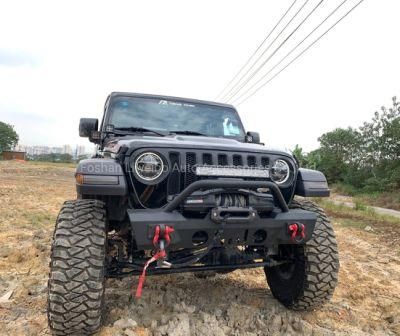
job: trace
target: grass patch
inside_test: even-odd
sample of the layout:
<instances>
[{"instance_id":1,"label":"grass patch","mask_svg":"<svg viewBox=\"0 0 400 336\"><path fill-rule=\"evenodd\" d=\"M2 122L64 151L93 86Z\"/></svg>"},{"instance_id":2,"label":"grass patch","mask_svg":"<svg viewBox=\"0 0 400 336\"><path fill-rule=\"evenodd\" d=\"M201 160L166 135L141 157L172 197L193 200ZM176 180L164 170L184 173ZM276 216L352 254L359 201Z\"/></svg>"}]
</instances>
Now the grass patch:
<instances>
[{"instance_id":1,"label":"grass patch","mask_svg":"<svg viewBox=\"0 0 400 336\"><path fill-rule=\"evenodd\" d=\"M339 223L340 223L341 226L355 228L360 229L364 229L366 226L364 221L356 219L345 218L341 218Z\"/></svg>"},{"instance_id":2,"label":"grass patch","mask_svg":"<svg viewBox=\"0 0 400 336\"><path fill-rule=\"evenodd\" d=\"M374 206L391 209L398 210L400 211L400 191L374 192L367 192L357 189L352 186L344 184L335 184L331 186L333 192L340 195L351 196L354 198L354 203L368 204Z\"/></svg>"},{"instance_id":3,"label":"grass patch","mask_svg":"<svg viewBox=\"0 0 400 336\"><path fill-rule=\"evenodd\" d=\"M385 192L383 193L360 194L355 196L354 200L357 202L367 203L368 204L379 207L391 209L400 211L400 192Z\"/></svg>"},{"instance_id":4,"label":"grass patch","mask_svg":"<svg viewBox=\"0 0 400 336\"><path fill-rule=\"evenodd\" d=\"M338 183L339 184L335 184L331 185L331 187L332 191L338 194L344 195L347 196L354 196L360 193L357 189L350 185Z\"/></svg>"},{"instance_id":5,"label":"grass patch","mask_svg":"<svg viewBox=\"0 0 400 336\"><path fill-rule=\"evenodd\" d=\"M69 163L55 162L37 161L27 161L26 163L33 166L37 166L52 167L61 167L74 168L78 165L75 163Z\"/></svg>"},{"instance_id":6,"label":"grass patch","mask_svg":"<svg viewBox=\"0 0 400 336\"><path fill-rule=\"evenodd\" d=\"M359 201L355 201L354 209L358 211L365 211L367 210L367 206Z\"/></svg>"},{"instance_id":7,"label":"grass patch","mask_svg":"<svg viewBox=\"0 0 400 336\"><path fill-rule=\"evenodd\" d=\"M351 220L347 222L350 226L351 221L360 221L365 225L394 224L400 226L400 219L389 215L384 215L376 213L373 209L368 207L361 203L357 207L357 202L355 208L351 208L347 206L343 205L336 204L331 201L324 199L316 199L315 201L322 207L323 207L330 216L337 218Z\"/></svg>"},{"instance_id":8,"label":"grass patch","mask_svg":"<svg viewBox=\"0 0 400 336\"><path fill-rule=\"evenodd\" d=\"M53 214L45 212L25 212L24 211L23 216L28 223L24 226L32 228L33 227L40 228L52 226L55 222L56 218Z\"/></svg>"}]
</instances>

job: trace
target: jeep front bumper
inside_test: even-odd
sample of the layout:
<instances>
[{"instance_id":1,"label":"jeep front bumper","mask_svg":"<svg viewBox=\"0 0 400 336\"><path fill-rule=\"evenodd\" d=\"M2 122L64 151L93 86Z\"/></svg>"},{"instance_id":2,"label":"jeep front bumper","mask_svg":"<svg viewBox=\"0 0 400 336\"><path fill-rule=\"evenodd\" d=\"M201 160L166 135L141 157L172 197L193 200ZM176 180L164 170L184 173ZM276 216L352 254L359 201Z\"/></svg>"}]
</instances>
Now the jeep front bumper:
<instances>
[{"instance_id":1,"label":"jeep front bumper","mask_svg":"<svg viewBox=\"0 0 400 336\"><path fill-rule=\"evenodd\" d=\"M257 246L276 246L282 244L304 243L311 238L316 222L316 213L297 209L290 211L278 187L274 182L264 181L210 180L202 180L192 183L163 208L155 209L128 210L129 217L137 249L146 250L153 248L152 240L154 235L155 226L163 224L168 225L174 229L171 239L170 249L205 247L218 241L226 246L238 245ZM251 208L245 208L217 207L211 210L205 217L197 218L187 218L181 212L177 211L184 200L196 190L222 188L228 191L233 191L242 188L268 188L273 196L277 206L266 216L260 216L257 211ZM304 224L305 230L305 237L299 241L293 240L288 229L292 223Z\"/></svg>"}]
</instances>

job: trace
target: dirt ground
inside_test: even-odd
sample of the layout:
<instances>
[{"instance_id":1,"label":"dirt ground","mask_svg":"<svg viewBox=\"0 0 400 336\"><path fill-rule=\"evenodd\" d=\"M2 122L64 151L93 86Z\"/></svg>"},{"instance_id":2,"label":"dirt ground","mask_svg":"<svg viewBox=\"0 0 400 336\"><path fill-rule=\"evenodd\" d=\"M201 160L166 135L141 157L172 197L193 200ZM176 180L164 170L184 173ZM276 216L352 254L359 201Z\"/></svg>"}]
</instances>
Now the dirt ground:
<instances>
[{"instance_id":1,"label":"dirt ground","mask_svg":"<svg viewBox=\"0 0 400 336\"><path fill-rule=\"evenodd\" d=\"M369 335L400 335L400 248L398 242L382 239L378 230L368 232L363 229L342 225L339 220L333 220L340 248L341 267L338 286L332 301L317 311L305 313L298 313L287 310L274 300L269 290L262 270L245 270L201 280L191 274L149 277L146 281L143 296L139 301L130 299L129 293L132 282L137 283L137 277L108 281L106 295L107 306L105 324L100 335L249 335ZM0 162L0 335L49 335L46 318L46 286L51 238L55 220L62 201L75 198L73 168L53 165L11 162Z\"/></svg>"}]
</instances>

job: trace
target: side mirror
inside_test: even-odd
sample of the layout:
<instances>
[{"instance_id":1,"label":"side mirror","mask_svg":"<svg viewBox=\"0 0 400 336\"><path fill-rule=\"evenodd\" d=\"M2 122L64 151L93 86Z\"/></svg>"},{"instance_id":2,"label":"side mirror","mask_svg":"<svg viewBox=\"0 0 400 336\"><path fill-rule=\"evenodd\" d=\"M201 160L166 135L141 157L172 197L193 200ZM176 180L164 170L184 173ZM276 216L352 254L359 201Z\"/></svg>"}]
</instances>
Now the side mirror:
<instances>
[{"instance_id":1,"label":"side mirror","mask_svg":"<svg viewBox=\"0 0 400 336\"><path fill-rule=\"evenodd\" d=\"M250 143L255 143L259 144L260 142L260 136L258 132L247 132L246 136L245 137L245 142Z\"/></svg>"},{"instance_id":2,"label":"side mirror","mask_svg":"<svg viewBox=\"0 0 400 336\"><path fill-rule=\"evenodd\" d=\"M97 131L98 129L98 119L92 118L82 118L80 119L79 130L79 136L82 137L91 137L93 131Z\"/></svg>"}]
</instances>

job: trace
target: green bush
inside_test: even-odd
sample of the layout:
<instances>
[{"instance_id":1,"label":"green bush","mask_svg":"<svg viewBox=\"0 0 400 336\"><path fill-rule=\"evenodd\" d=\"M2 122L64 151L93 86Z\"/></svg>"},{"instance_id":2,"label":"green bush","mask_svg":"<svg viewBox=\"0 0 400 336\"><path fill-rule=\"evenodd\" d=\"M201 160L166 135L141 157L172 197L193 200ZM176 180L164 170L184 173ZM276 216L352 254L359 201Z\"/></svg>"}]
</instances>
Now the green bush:
<instances>
[{"instance_id":1,"label":"green bush","mask_svg":"<svg viewBox=\"0 0 400 336\"><path fill-rule=\"evenodd\" d=\"M400 190L400 104L394 96L390 108L382 107L380 112L375 112L374 116L371 121L365 122L357 129L350 128L345 129L339 128L324 134L319 138L320 148L305 155L298 145L293 152L299 157L302 164L309 168L323 171L329 182L354 188L354 190L349 190L348 194L354 194L359 191L368 193Z\"/></svg>"}]
</instances>

